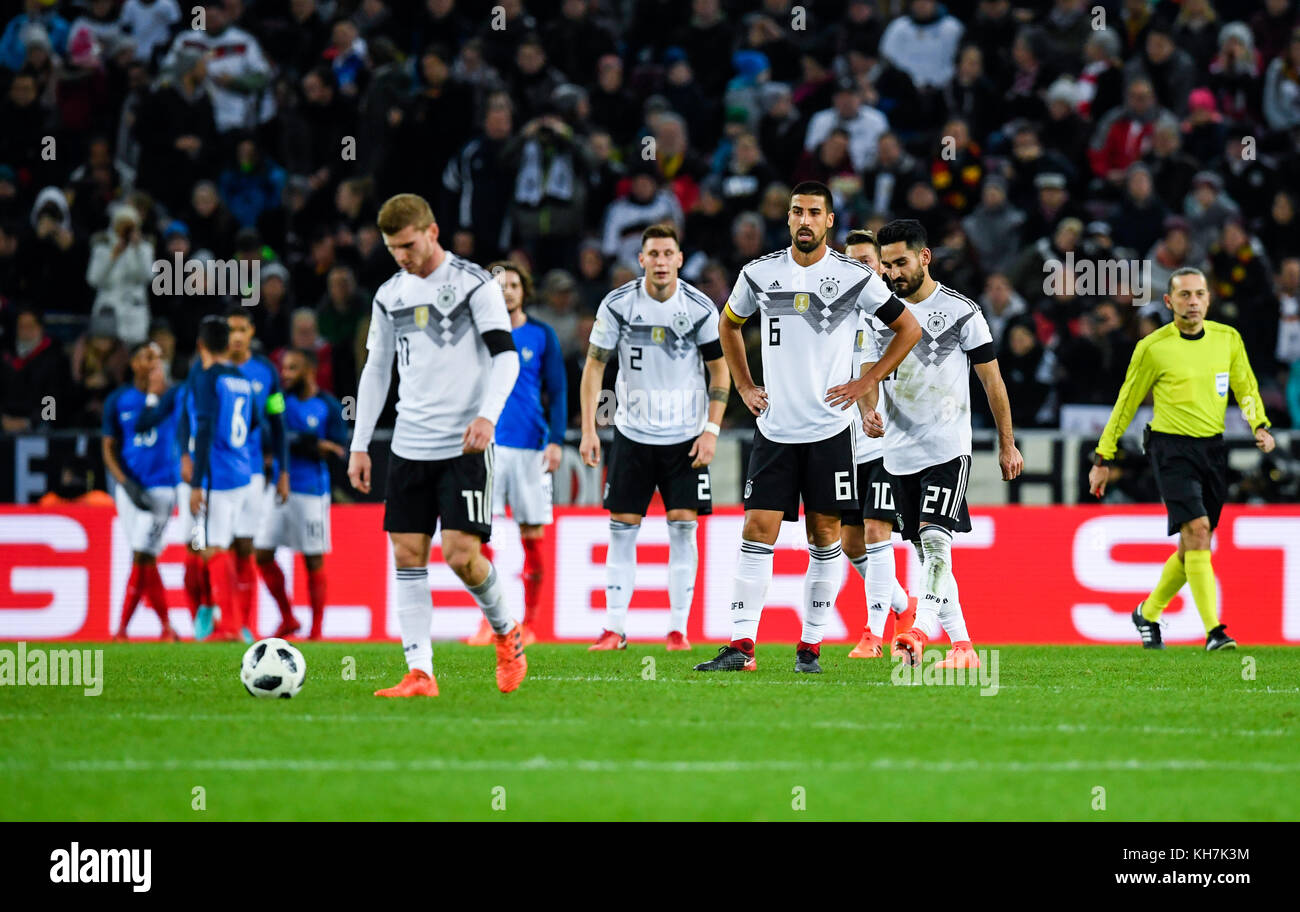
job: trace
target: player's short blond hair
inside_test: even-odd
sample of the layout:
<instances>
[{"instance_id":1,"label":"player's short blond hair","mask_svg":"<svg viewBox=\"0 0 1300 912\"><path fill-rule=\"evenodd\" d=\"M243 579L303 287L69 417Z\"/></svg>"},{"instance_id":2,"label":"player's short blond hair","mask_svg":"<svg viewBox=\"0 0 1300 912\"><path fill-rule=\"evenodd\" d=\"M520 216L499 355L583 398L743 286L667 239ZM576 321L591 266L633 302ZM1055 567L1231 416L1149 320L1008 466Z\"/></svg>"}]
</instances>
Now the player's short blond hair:
<instances>
[{"instance_id":1,"label":"player's short blond hair","mask_svg":"<svg viewBox=\"0 0 1300 912\"><path fill-rule=\"evenodd\" d=\"M390 197L381 207L376 220L380 231L385 235L396 235L408 226L423 230L435 223L434 215L427 201L417 194L404 193Z\"/></svg>"}]
</instances>

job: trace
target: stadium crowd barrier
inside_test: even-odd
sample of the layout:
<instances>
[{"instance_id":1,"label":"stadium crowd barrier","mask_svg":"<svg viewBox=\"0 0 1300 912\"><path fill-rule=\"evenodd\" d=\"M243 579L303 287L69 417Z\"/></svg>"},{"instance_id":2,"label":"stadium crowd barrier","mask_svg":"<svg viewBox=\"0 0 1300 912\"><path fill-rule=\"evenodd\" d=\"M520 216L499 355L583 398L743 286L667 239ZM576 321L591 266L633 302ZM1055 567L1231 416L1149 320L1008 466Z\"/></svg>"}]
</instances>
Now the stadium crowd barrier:
<instances>
[{"instance_id":1,"label":"stadium crowd barrier","mask_svg":"<svg viewBox=\"0 0 1300 912\"><path fill-rule=\"evenodd\" d=\"M1128 614L1153 585L1172 544L1159 506L975 506L972 532L955 539L954 563L967 622L977 643L1137 643ZM130 564L130 551L111 507L0 506L0 640L107 639L118 621ZM1300 644L1300 506L1229 506L1215 534L1214 549L1222 618L1239 641L1249 644ZM327 640L390 640L398 638L393 564L379 504L335 505L332 552L326 560L329 592L324 631ZM540 640L587 641L600 631L603 616L607 515L595 508L559 507L545 539L546 580L535 626ZM700 563L688 633L694 642L725 642L729 633L729 601L742 521L740 508L724 507L699 522ZM630 639L662 642L667 622L668 535L661 511L647 518L639 538L636 590L627 626ZM779 540L774 574L760 635L765 642L796 642L807 552L802 523L785 523ZM436 539L429 572L434 604L434 636L444 640L469 636L480 617L470 596L441 561ZM159 566L169 594L171 622L184 637L193 632L182 589L184 547L179 522L173 517ZM826 631L828 642L855 641L865 620L861 580L845 561L843 586ZM522 551L513 521L498 519L492 539L495 561L516 614L522 613ZM1203 630L1186 589L1165 612L1165 641L1173 643L1203 643ZM281 548L278 558L285 570L296 612L308 617L306 579L293 555ZM914 594L920 585L919 565L912 547L896 539L898 578ZM260 581L254 628L260 637L272 634L279 614ZM161 628L154 613L142 604L128 632L135 638L157 637Z\"/></svg>"}]
</instances>

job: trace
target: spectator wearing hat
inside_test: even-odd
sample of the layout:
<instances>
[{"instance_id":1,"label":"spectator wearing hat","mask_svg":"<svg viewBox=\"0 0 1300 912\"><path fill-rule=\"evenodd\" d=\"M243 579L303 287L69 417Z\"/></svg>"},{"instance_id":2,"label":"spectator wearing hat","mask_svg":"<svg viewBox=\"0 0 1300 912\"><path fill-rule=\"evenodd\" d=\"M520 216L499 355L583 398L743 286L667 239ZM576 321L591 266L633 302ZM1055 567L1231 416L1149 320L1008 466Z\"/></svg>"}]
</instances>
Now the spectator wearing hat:
<instances>
[{"instance_id":1,"label":"spectator wearing hat","mask_svg":"<svg viewBox=\"0 0 1300 912\"><path fill-rule=\"evenodd\" d=\"M1264 118L1272 129L1281 132L1288 131L1300 126L1300 24L1290 32L1289 41L1278 56L1269 64L1265 76L1262 102Z\"/></svg>"},{"instance_id":2,"label":"spectator wearing hat","mask_svg":"<svg viewBox=\"0 0 1300 912\"><path fill-rule=\"evenodd\" d=\"M729 121L733 120L731 114L734 109L744 110L743 128L751 131L756 129L762 114L762 86L772 79L771 65L767 55L757 50L739 50L732 56L732 63L736 74L728 83L724 94L723 105ZM766 17L758 16L765 21Z\"/></svg>"},{"instance_id":3,"label":"spectator wearing hat","mask_svg":"<svg viewBox=\"0 0 1300 912\"><path fill-rule=\"evenodd\" d=\"M148 295L152 273L153 245L142 235L140 217L133 207L122 205L111 211L109 231L92 236L90 260L86 273L86 282L96 293L91 315L107 313L114 315L116 320L114 334L130 347L146 339L150 317Z\"/></svg>"},{"instance_id":4,"label":"spectator wearing hat","mask_svg":"<svg viewBox=\"0 0 1300 912\"><path fill-rule=\"evenodd\" d=\"M983 270L1001 273L1011 268L1022 246L1022 234L1026 219L1025 213L1011 205L1008 200L1006 179L998 175L987 175L982 184L979 203L972 212L962 220L962 224Z\"/></svg>"},{"instance_id":5,"label":"spectator wearing hat","mask_svg":"<svg viewBox=\"0 0 1300 912\"><path fill-rule=\"evenodd\" d=\"M1182 145L1188 154L1200 161L1210 162L1220 153L1227 131L1219 112L1212 92L1206 88L1199 88L1191 91L1187 104L1187 115L1182 122L1183 141Z\"/></svg>"},{"instance_id":6,"label":"spectator wearing hat","mask_svg":"<svg viewBox=\"0 0 1300 912\"><path fill-rule=\"evenodd\" d=\"M1045 95L1047 116L1042 125L1040 135L1044 146L1071 164L1074 174L1086 173L1088 169L1087 148L1091 133L1091 126L1078 114L1077 99L1077 83L1062 76L1052 83Z\"/></svg>"},{"instance_id":7,"label":"spectator wearing hat","mask_svg":"<svg viewBox=\"0 0 1300 912\"><path fill-rule=\"evenodd\" d=\"M89 254L82 236L75 232L69 204L62 190L54 186L43 188L36 196L30 215L31 233L21 240L28 280L28 287L62 313L88 313L91 300L84 278L84 265L88 262Z\"/></svg>"},{"instance_id":8,"label":"spectator wearing hat","mask_svg":"<svg viewBox=\"0 0 1300 912\"><path fill-rule=\"evenodd\" d=\"M1213 171L1206 170L1195 173L1191 190L1184 201L1183 213L1191 228L1193 245L1200 250L1207 250L1217 242L1220 231L1226 219L1240 215L1240 208L1224 191L1222 177Z\"/></svg>"},{"instance_id":9,"label":"spectator wearing hat","mask_svg":"<svg viewBox=\"0 0 1300 912\"><path fill-rule=\"evenodd\" d=\"M1176 203L1185 197L1191 185L1192 178L1200 167L1196 159L1187 154L1182 148L1182 132L1179 123L1171 116L1159 118L1152 132L1150 147L1141 160L1150 170L1156 194L1160 199Z\"/></svg>"},{"instance_id":10,"label":"spectator wearing hat","mask_svg":"<svg viewBox=\"0 0 1300 912\"><path fill-rule=\"evenodd\" d=\"M1172 25L1164 18L1156 17L1146 31L1141 52L1126 64L1125 75L1129 82L1140 77L1149 80L1159 104L1181 116L1186 115L1189 95L1197 84L1198 76L1195 63L1191 56L1176 44Z\"/></svg>"},{"instance_id":11,"label":"spectator wearing hat","mask_svg":"<svg viewBox=\"0 0 1300 912\"><path fill-rule=\"evenodd\" d=\"M1055 424L1056 403L1055 399L1056 361L1054 353L1043 345L1035 333L1033 321L1026 317L1018 317L1010 321L998 347L998 364L1011 402L1013 424L1017 427L1034 427L1051 426Z\"/></svg>"},{"instance_id":12,"label":"spectator wearing hat","mask_svg":"<svg viewBox=\"0 0 1300 912\"><path fill-rule=\"evenodd\" d=\"M37 22L33 22L24 27L21 38L26 52L26 56L21 72L29 73L36 79L38 92L42 106L46 108L53 108L56 101L55 89L57 84L61 61L54 56L52 44L44 26Z\"/></svg>"},{"instance_id":13,"label":"spectator wearing hat","mask_svg":"<svg viewBox=\"0 0 1300 912\"><path fill-rule=\"evenodd\" d=\"M1057 172L1042 172L1035 177L1034 184L1036 194L1035 205L1026 212L1026 220L1021 238L1028 240L1049 236L1063 218L1081 218L1080 211L1071 199L1065 175Z\"/></svg>"},{"instance_id":14,"label":"spectator wearing hat","mask_svg":"<svg viewBox=\"0 0 1300 912\"><path fill-rule=\"evenodd\" d=\"M98 311L92 315L88 328L77 340L73 348L71 362L72 426L86 428L101 426L103 406L106 399L124 380L128 363L128 348L116 334L116 321L111 308Z\"/></svg>"},{"instance_id":15,"label":"spectator wearing hat","mask_svg":"<svg viewBox=\"0 0 1300 912\"><path fill-rule=\"evenodd\" d=\"M1111 111L1097 124L1089 150L1089 158L1094 176L1116 187L1122 182L1128 167L1146 152L1155 123L1165 111L1158 103L1155 90L1150 79L1138 73L1129 78L1126 86L1124 105Z\"/></svg>"},{"instance_id":16,"label":"spectator wearing hat","mask_svg":"<svg viewBox=\"0 0 1300 912\"><path fill-rule=\"evenodd\" d=\"M583 231L586 200L586 184L593 160L586 144L578 141L571 126L556 115L545 115L529 122L506 143L501 153L504 166L516 173L511 211L516 240L529 254L539 269L569 263L574 253L573 246ZM641 160L641 164L653 170L656 163Z\"/></svg>"},{"instance_id":17,"label":"spectator wearing hat","mask_svg":"<svg viewBox=\"0 0 1300 912\"><path fill-rule=\"evenodd\" d=\"M843 129L849 136L849 154L855 170L861 171L874 166L879 139L889 128L889 122L881 112L864 102L854 79L846 76L837 81L832 107L815 113L810 119L804 139L804 152L813 153L834 128Z\"/></svg>"},{"instance_id":18,"label":"spectator wearing hat","mask_svg":"<svg viewBox=\"0 0 1300 912\"><path fill-rule=\"evenodd\" d=\"M55 415L47 408L51 396L56 404L65 394L69 376L69 364L61 346L46 334L43 316L35 307L25 306L17 310L14 323L14 342L12 351L6 351L0 359L0 428L9 433L47 428Z\"/></svg>"},{"instance_id":19,"label":"spectator wearing hat","mask_svg":"<svg viewBox=\"0 0 1300 912\"><path fill-rule=\"evenodd\" d=\"M1170 214L1164 203L1155 193L1153 180L1150 170L1140 162L1135 162L1127 171L1122 199L1114 219L1115 228L1113 237L1116 244L1137 251L1146 251L1154 245L1161 234L1164 221Z\"/></svg>"},{"instance_id":20,"label":"spectator wearing hat","mask_svg":"<svg viewBox=\"0 0 1300 912\"><path fill-rule=\"evenodd\" d=\"M1218 52L1209 67L1209 87L1214 94L1219 110L1227 121L1237 123L1262 123L1262 85L1259 77L1263 70L1260 56L1254 45L1254 37L1249 27L1243 22L1231 22L1220 28Z\"/></svg>"},{"instance_id":21,"label":"spectator wearing hat","mask_svg":"<svg viewBox=\"0 0 1300 912\"><path fill-rule=\"evenodd\" d=\"M69 22L60 15L56 5L40 0L24 0L23 9L8 22L0 39L0 67L16 72L22 68L26 57L26 48L24 42L24 29L30 25L39 25L43 28L54 51L61 56L66 52L69 30Z\"/></svg>"},{"instance_id":22,"label":"spectator wearing hat","mask_svg":"<svg viewBox=\"0 0 1300 912\"><path fill-rule=\"evenodd\" d=\"M605 213L602 237L602 253L607 258L635 269L638 262L637 256L641 248L641 235L644 229L653 224L670 223L681 229L684 222L683 210L675 194L670 190L661 186L656 162L637 159L633 161L628 195L612 202Z\"/></svg>"},{"instance_id":23,"label":"spectator wearing hat","mask_svg":"<svg viewBox=\"0 0 1300 912\"><path fill-rule=\"evenodd\" d=\"M265 350L273 352L289 344L291 332L290 315L295 308L290 288L290 275L288 269L280 261L263 264L260 269L260 290L259 307L254 310L254 318L256 322L256 338L260 340Z\"/></svg>"},{"instance_id":24,"label":"spectator wearing hat","mask_svg":"<svg viewBox=\"0 0 1300 912\"><path fill-rule=\"evenodd\" d=\"M133 128L133 136L140 146L138 182L169 210L175 212L183 211L192 188L204 176L211 173L216 154L216 128L212 102L206 89L207 61L204 52L188 48L177 52L173 58L173 69L165 73L141 103Z\"/></svg>"}]
</instances>

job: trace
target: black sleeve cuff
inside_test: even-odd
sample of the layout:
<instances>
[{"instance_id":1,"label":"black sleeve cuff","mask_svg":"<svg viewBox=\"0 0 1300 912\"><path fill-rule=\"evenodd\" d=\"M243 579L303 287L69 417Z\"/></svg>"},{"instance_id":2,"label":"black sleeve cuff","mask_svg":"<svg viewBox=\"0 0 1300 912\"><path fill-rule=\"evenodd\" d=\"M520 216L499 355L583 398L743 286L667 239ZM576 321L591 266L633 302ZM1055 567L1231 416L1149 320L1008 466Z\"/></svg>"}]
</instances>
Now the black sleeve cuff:
<instances>
[{"instance_id":1,"label":"black sleeve cuff","mask_svg":"<svg viewBox=\"0 0 1300 912\"><path fill-rule=\"evenodd\" d=\"M875 316L880 320L887 325L891 325L901 316L905 309L903 302L892 294L889 299L876 310Z\"/></svg>"},{"instance_id":2,"label":"black sleeve cuff","mask_svg":"<svg viewBox=\"0 0 1300 912\"><path fill-rule=\"evenodd\" d=\"M709 362L722 358L724 354L719 340L713 340L702 345L698 348L704 361Z\"/></svg>"},{"instance_id":3,"label":"black sleeve cuff","mask_svg":"<svg viewBox=\"0 0 1300 912\"><path fill-rule=\"evenodd\" d=\"M1105 459L1098 453L1094 452L1093 457L1093 465L1097 467L1109 467L1114 463L1114 459Z\"/></svg>"},{"instance_id":4,"label":"black sleeve cuff","mask_svg":"<svg viewBox=\"0 0 1300 912\"><path fill-rule=\"evenodd\" d=\"M997 359L997 354L995 349L991 342L985 343L971 350L967 351L967 356L972 364L982 364L991 362Z\"/></svg>"},{"instance_id":5,"label":"black sleeve cuff","mask_svg":"<svg viewBox=\"0 0 1300 912\"><path fill-rule=\"evenodd\" d=\"M515 351L512 334L504 330L489 330L481 334L483 340L492 356L508 351Z\"/></svg>"}]
</instances>

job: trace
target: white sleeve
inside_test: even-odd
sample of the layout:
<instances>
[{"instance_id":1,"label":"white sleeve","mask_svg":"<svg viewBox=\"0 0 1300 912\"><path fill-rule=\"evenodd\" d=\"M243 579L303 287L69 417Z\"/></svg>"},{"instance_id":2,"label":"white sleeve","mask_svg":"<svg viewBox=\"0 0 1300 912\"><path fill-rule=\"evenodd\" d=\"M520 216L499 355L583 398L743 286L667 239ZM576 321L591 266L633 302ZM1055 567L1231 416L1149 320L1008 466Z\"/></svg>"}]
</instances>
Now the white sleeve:
<instances>
[{"instance_id":1,"label":"white sleeve","mask_svg":"<svg viewBox=\"0 0 1300 912\"><path fill-rule=\"evenodd\" d=\"M960 346L963 351L969 352L983 345L992 343L992 337L990 329L986 320L982 313L977 311L962 326L960 336Z\"/></svg>"},{"instance_id":2,"label":"white sleeve","mask_svg":"<svg viewBox=\"0 0 1300 912\"><path fill-rule=\"evenodd\" d=\"M358 383L358 396L356 416L350 448L351 452L367 452L379 416L387 400L395 346L391 318L377 296L373 305L367 341L368 356Z\"/></svg>"},{"instance_id":3,"label":"white sleeve","mask_svg":"<svg viewBox=\"0 0 1300 912\"><path fill-rule=\"evenodd\" d=\"M600 302L589 339L589 345L610 351L616 350L619 341L621 322L615 314L608 295Z\"/></svg>"},{"instance_id":4,"label":"white sleeve","mask_svg":"<svg viewBox=\"0 0 1300 912\"><path fill-rule=\"evenodd\" d=\"M893 297L893 293L887 283L873 269L872 274L858 295L857 303L862 312L870 316L874 315L879 308Z\"/></svg>"},{"instance_id":5,"label":"white sleeve","mask_svg":"<svg viewBox=\"0 0 1300 912\"><path fill-rule=\"evenodd\" d=\"M513 388L519 372L518 355L513 346L509 349L492 355L488 387L478 412L478 416L496 424ZM511 333L510 319L500 284L490 277L470 295L469 304L475 326L480 335L493 331L503 331L508 337Z\"/></svg>"},{"instance_id":6,"label":"white sleeve","mask_svg":"<svg viewBox=\"0 0 1300 912\"><path fill-rule=\"evenodd\" d=\"M742 268L727 302L725 306L737 317L746 318L752 315L758 308L757 301L745 272L744 268Z\"/></svg>"}]
</instances>

